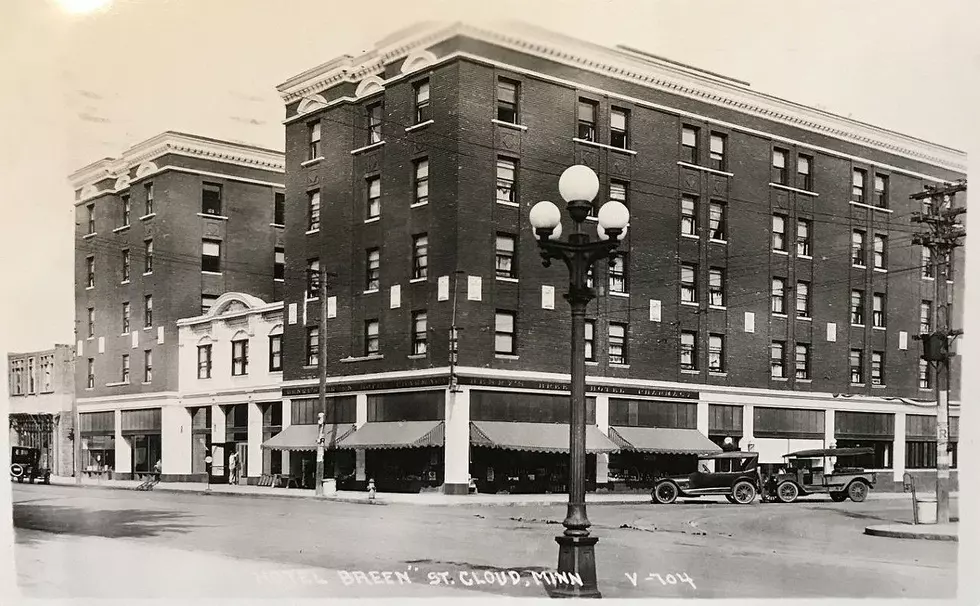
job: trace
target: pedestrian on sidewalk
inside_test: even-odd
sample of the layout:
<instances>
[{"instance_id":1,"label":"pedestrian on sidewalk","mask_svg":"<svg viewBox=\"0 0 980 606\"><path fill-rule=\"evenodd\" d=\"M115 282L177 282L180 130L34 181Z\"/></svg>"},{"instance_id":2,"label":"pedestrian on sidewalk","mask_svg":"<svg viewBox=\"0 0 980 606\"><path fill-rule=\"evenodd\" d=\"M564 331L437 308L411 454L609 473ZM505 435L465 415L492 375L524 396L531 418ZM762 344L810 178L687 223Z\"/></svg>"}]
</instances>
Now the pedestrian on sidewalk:
<instances>
[{"instance_id":1,"label":"pedestrian on sidewalk","mask_svg":"<svg viewBox=\"0 0 980 606\"><path fill-rule=\"evenodd\" d=\"M231 453L229 457L229 463L228 461L229 471L229 484L238 484L238 468L237 453Z\"/></svg>"},{"instance_id":2,"label":"pedestrian on sidewalk","mask_svg":"<svg viewBox=\"0 0 980 606\"><path fill-rule=\"evenodd\" d=\"M153 485L159 484L162 470L162 460L158 459L154 466Z\"/></svg>"}]
</instances>

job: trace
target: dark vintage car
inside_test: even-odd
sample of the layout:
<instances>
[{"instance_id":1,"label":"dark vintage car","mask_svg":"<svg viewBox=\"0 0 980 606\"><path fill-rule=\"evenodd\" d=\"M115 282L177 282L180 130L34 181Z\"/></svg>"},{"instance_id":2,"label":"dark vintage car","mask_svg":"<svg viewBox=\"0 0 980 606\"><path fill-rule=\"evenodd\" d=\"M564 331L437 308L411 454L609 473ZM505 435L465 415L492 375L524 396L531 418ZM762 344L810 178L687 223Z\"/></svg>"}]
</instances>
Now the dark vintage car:
<instances>
[{"instance_id":1,"label":"dark vintage car","mask_svg":"<svg viewBox=\"0 0 980 606\"><path fill-rule=\"evenodd\" d=\"M777 501L790 504L799 497L814 494L828 494L833 501L840 502L848 498L855 502L863 502L877 480L875 472L867 472L864 468L848 464L848 460L875 453L873 448L840 448L836 449L815 449L799 451L784 455L786 463L779 471L766 477L763 483L763 499L767 501ZM830 467L830 458L837 461Z\"/></svg>"},{"instance_id":2,"label":"dark vintage car","mask_svg":"<svg viewBox=\"0 0 980 606\"><path fill-rule=\"evenodd\" d=\"M50 484L51 470L46 466L46 461L42 461L42 454L40 449L20 446L11 448L11 459L10 472L11 478L23 483L25 479L32 483L39 479L46 484Z\"/></svg>"},{"instance_id":3,"label":"dark vintage car","mask_svg":"<svg viewBox=\"0 0 980 606\"><path fill-rule=\"evenodd\" d=\"M690 474L663 478L657 480L652 491L653 502L664 504L671 504L679 497L724 496L730 503L747 504L752 502L760 490L760 478L758 470L759 452L723 452L716 454L699 456L698 470ZM714 462L714 470L708 464L709 460Z\"/></svg>"}]
</instances>

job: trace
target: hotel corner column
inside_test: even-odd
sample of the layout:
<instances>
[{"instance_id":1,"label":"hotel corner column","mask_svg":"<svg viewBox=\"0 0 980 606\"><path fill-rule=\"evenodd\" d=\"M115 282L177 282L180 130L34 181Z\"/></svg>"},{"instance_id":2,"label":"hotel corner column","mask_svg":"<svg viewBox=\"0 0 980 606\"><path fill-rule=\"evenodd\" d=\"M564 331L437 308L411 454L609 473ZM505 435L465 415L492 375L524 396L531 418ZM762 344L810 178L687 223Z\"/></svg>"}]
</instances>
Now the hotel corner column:
<instances>
[{"instance_id":1,"label":"hotel corner column","mask_svg":"<svg viewBox=\"0 0 980 606\"><path fill-rule=\"evenodd\" d=\"M904 478L906 459L906 426L907 418L905 412L898 412L895 414L894 427L894 437L892 455L893 479L897 482L903 482Z\"/></svg>"},{"instance_id":2,"label":"hotel corner column","mask_svg":"<svg viewBox=\"0 0 980 606\"><path fill-rule=\"evenodd\" d=\"M224 450L224 446L214 446L226 442L226 411L221 405L215 404L212 407L212 452L210 453L213 459L211 476L219 476L224 475L226 471L224 467L225 463Z\"/></svg>"},{"instance_id":3,"label":"hotel corner column","mask_svg":"<svg viewBox=\"0 0 980 606\"><path fill-rule=\"evenodd\" d=\"M121 425L122 411L118 409L114 411L115 419L114 423L115 429L115 466L114 471L117 473L132 473L132 448L130 443L127 439L123 437Z\"/></svg>"},{"instance_id":4,"label":"hotel corner column","mask_svg":"<svg viewBox=\"0 0 980 606\"><path fill-rule=\"evenodd\" d=\"M360 393L356 395L356 420L355 425L358 430L367 422L368 411L367 400L367 394ZM355 450L355 481L366 481L366 450L360 448Z\"/></svg>"},{"instance_id":5,"label":"hotel corner column","mask_svg":"<svg viewBox=\"0 0 980 606\"><path fill-rule=\"evenodd\" d=\"M739 444L739 449L742 451L748 451L750 443L754 443L754 406L749 404L743 405L743 436Z\"/></svg>"},{"instance_id":6,"label":"hotel corner column","mask_svg":"<svg viewBox=\"0 0 980 606\"><path fill-rule=\"evenodd\" d=\"M163 405L161 412L161 448L162 474L166 476L177 475L187 475L192 472L191 463L192 439L190 410L181 405Z\"/></svg>"},{"instance_id":7,"label":"hotel corner column","mask_svg":"<svg viewBox=\"0 0 980 606\"><path fill-rule=\"evenodd\" d=\"M283 431L291 425L291 400L285 397L282 401L282 429ZM273 456L277 454L281 454L281 468L284 473L288 474L290 469L290 453L287 449L282 451L274 451Z\"/></svg>"},{"instance_id":8,"label":"hotel corner column","mask_svg":"<svg viewBox=\"0 0 980 606\"><path fill-rule=\"evenodd\" d=\"M249 477L258 477L262 475L263 469L263 462L261 446L263 434L263 422L262 411L259 403L255 402L248 402L247 425L247 460L246 469Z\"/></svg>"},{"instance_id":9,"label":"hotel corner column","mask_svg":"<svg viewBox=\"0 0 980 606\"><path fill-rule=\"evenodd\" d=\"M597 395L595 404L596 418L596 424L600 432L608 436L609 432L609 395ZM598 453L596 457L595 479L597 487L608 483L608 475L609 453Z\"/></svg>"},{"instance_id":10,"label":"hotel corner column","mask_svg":"<svg viewBox=\"0 0 980 606\"><path fill-rule=\"evenodd\" d=\"M469 459L470 389L465 387L460 387L458 392L448 391L445 407L444 480L443 490L445 494L468 494L469 480Z\"/></svg>"}]
</instances>

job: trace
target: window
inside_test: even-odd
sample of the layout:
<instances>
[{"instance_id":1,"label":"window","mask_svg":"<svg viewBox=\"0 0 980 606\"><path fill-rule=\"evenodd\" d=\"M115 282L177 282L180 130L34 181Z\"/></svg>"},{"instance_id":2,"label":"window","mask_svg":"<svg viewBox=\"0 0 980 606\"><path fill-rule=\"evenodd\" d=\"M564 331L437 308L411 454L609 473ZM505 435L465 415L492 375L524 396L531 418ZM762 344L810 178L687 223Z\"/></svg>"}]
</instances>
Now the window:
<instances>
[{"instance_id":1,"label":"window","mask_svg":"<svg viewBox=\"0 0 980 606\"><path fill-rule=\"evenodd\" d=\"M218 295L208 294L201 294L201 311L202 315L208 313L218 299Z\"/></svg>"},{"instance_id":2,"label":"window","mask_svg":"<svg viewBox=\"0 0 980 606\"><path fill-rule=\"evenodd\" d=\"M427 159L423 158L415 161L414 165L415 193L414 204L419 205L428 203L429 193L429 163Z\"/></svg>"},{"instance_id":3,"label":"window","mask_svg":"<svg viewBox=\"0 0 980 606\"><path fill-rule=\"evenodd\" d=\"M784 215L777 215L772 216L772 246L773 250L782 251L786 251L786 231L785 233L787 217Z\"/></svg>"},{"instance_id":4,"label":"window","mask_svg":"<svg viewBox=\"0 0 980 606\"><path fill-rule=\"evenodd\" d=\"M427 278L428 252L428 241L427 234L422 234L413 236L413 260L412 279L422 279Z\"/></svg>"},{"instance_id":5,"label":"window","mask_svg":"<svg viewBox=\"0 0 980 606\"><path fill-rule=\"evenodd\" d=\"M611 179L609 187L609 201L617 201L629 207L628 198L629 183L625 181Z\"/></svg>"},{"instance_id":6,"label":"window","mask_svg":"<svg viewBox=\"0 0 980 606\"><path fill-rule=\"evenodd\" d=\"M367 178L367 190L368 194L367 209L367 219L379 217L381 212L380 204L381 200L381 180L379 176Z\"/></svg>"},{"instance_id":7,"label":"window","mask_svg":"<svg viewBox=\"0 0 980 606\"><path fill-rule=\"evenodd\" d=\"M130 280L131 268L131 261L129 248L122 251L122 281L125 282Z\"/></svg>"},{"instance_id":8,"label":"window","mask_svg":"<svg viewBox=\"0 0 980 606\"><path fill-rule=\"evenodd\" d=\"M365 290L370 291L379 290L380 274L380 250L377 248L366 250L366 283Z\"/></svg>"},{"instance_id":9,"label":"window","mask_svg":"<svg viewBox=\"0 0 980 606\"><path fill-rule=\"evenodd\" d=\"M709 158L710 162L709 167L722 171L726 170L726 158L725 154L726 148L726 136L719 133L711 133L710 138Z\"/></svg>"},{"instance_id":10,"label":"window","mask_svg":"<svg viewBox=\"0 0 980 606\"><path fill-rule=\"evenodd\" d=\"M934 268L932 262L931 250L927 247L923 246L921 250L922 276L924 278L934 278L935 274Z\"/></svg>"},{"instance_id":11,"label":"window","mask_svg":"<svg viewBox=\"0 0 980 606\"><path fill-rule=\"evenodd\" d=\"M874 206L881 208L888 208L888 176L877 174L875 176L875 189Z\"/></svg>"},{"instance_id":12,"label":"window","mask_svg":"<svg viewBox=\"0 0 980 606\"><path fill-rule=\"evenodd\" d=\"M277 225L284 225L285 205L285 192L274 192L274 217L273 222Z\"/></svg>"},{"instance_id":13,"label":"window","mask_svg":"<svg viewBox=\"0 0 980 606\"><path fill-rule=\"evenodd\" d=\"M877 269L886 269L887 252L887 240L886 236L879 235L875 234L873 240L873 267Z\"/></svg>"},{"instance_id":14,"label":"window","mask_svg":"<svg viewBox=\"0 0 980 606\"><path fill-rule=\"evenodd\" d=\"M773 341L771 345L770 357L771 378L785 378L785 343L781 341Z\"/></svg>"},{"instance_id":15,"label":"window","mask_svg":"<svg viewBox=\"0 0 980 606\"><path fill-rule=\"evenodd\" d=\"M697 370L697 333L690 331L681 331L680 361L680 366L682 370Z\"/></svg>"},{"instance_id":16,"label":"window","mask_svg":"<svg viewBox=\"0 0 980 606\"><path fill-rule=\"evenodd\" d=\"M872 323L873 327L884 328L886 324L885 299L885 295L880 293L874 293L872 300L873 305L872 314Z\"/></svg>"},{"instance_id":17,"label":"window","mask_svg":"<svg viewBox=\"0 0 980 606\"><path fill-rule=\"evenodd\" d=\"M709 205L709 236L710 240L723 241L727 240L727 230L726 207L725 203L717 201L712 201Z\"/></svg>"},{"instance_id":18,"label":"window","mask_svg":"<svg viewBox=\"0 0 980 606\"><path fill-rule=\"evenodd\" d=\"M283 247L275 247L274 252L274 279L276 280L283 281L285 272L285 252Z\"/></svg>"},{"instance_id":19,"label":"window","mask_svg":"<svg viewBox=\"0 0 980 606\"><path fill-rule=\"evenodd\" d=\"M609 271L608 275L609 283L609 291L617 293L627 293L627 261L625 253L618 253L610 257Z\"/></svg>"},{"instance_id":20,"label":"window","mask_svg":"<svg viewBox=\"0 0 980 606\"><path fill-rule=\"evenodd\" d=\"M90 256L86 258L86 286L93 289L95 280L95 260L94 256Z\"/></svg>"},{"instance_id":21,"label":"window","mask_svg":"<svg viewBox=\"0 0 980 606\"><path fill-rule=\"evenodd\" d=\"M87 308L87 318L88 338L94 338L95 332L95 312L94 308Z\"/></svg>"},{"instance_id":22,"label":"window","mask_svg":"<svg viewBox=\"0 0 980 606\"><path fill-rule=\"evenodd\" d=\"M578 138L588 141L596 141L596 124L598 109L598 104L586 99L580 98L578 104Z\"/></svg>"},{"instance_id":23,"label":"window","mask_svg":"<svg viewBox=\"0 0 980 606\"><path fill-rule=\"evenodd\" d=\"M12 395L23 395L24 391L23 380L24 364L23 360L11 360L10 363L11 382L10 393Z\"/></svg>"},{"instance_id":24,"label":"window","mask_svg":"<svg viewBox=\"0 0 980 606\"><path fill-rule=\"evenodd\" d=\"M681 160L693 164L698 164L699 153L698 146L698 141L699 129L688 126L683 126L681 138Z\"/></svg>"},{"instance_id":25,"label":"window","mask_svg":"<svg viewBox=\"0 0 980 606\"><path fill-rule=\"evenodd\" d=\"M499 157L497 161L496 194L496 198L497 202L510 203L516 203L516 190L515 186L516 168L516 161Z\"/></svg>"},{"instance_id":26,"label":"window","mask_svg":"<svg viewBox=\"0 0 980 606\"><path fill-rule=\"evenodd\" d=\"M932 305L931 301L921 301L920 306L920 334L928 334L932 332Z\"/></svg>"},{"instance_id":27,"label":"window","mask_svg":"<svg viewBox=\"0 0 980 606\"><path fill-rule=\"evenodd\" d=\"M382 118L383 106L380 102L367 106L368 130L368 144L374 144L382 141Z\"/></svg>"},{"instance_id":28,"label":"window","mask_svg":"<svg viewBox=\"0 0 980 606\"><path fill-rule=\"evenodd\" d=\"M681 301L688 303L697 303L697 285L696 280L697 270L697 266L692 264L682 264L681 269Z\"/></svg>"},{"instance_id":29,"label":"window","mask_svg":"<svg viewBox=\"0 0 980 606\"><path fill-rule=\"evenodd\" d=\"M427 314L425 310L413 312L412 317L412 355L424 355L427 351Z\"/></svg>"},{"instance_id":30,"label":"window","mask_svg":"<svg viewBox=\"0 0 980 606\"><path fill-rule=\"evenodd\" d=\"M628 149L628 130L629 114L627 110L617 108L613 107L610 112L610 146L623 149Z\"/></svg>"},{"instance_id":31,"label":"window","mask_svg":"<svg viewBox=\"0 0 980 606\"><path fill-rule=\"evenodd\" d=\"M585 320L584 340L585 342L584 348L585 352L585 360L592 362L596 361L595 348L595 320Z\"/></svg>"},{"instance_id":32,"label":"window","mask_svg":"<svg viewBox=\"0 0 980 606\"><path fill-rule=\"evenodd\" d=\"M379 321L375 319L365 321L365 355L376 355L380 353L379 338Z\"/></svg>"},{"instance_id":33,"label":"window","mask_svg":"<svg viewBox=\"0 0 980 606\"><path fill-rule=\"evenodd\" d=\"M131 200L129 195L121 195L122 213L122 221L120 227L125 226L129 226L131 223L131 215L132 211L131 206Z\"/></svg>"},{"instance_id":34,"label":"window","mask_svg":"<svg viewBox=\"0 0 980 606\"><path fill-rule=\"evenodd\" d=\"M516 353L515 338L515 312L497 310L495 316L495 354L513 355Z\"/></svg>"},{"instance_id":35,"label":"window","mask_svg":"<svg viewBox=\"0 0 980 606\"><path fill-rule=\"evenodd\" d=\"M122 329L121 333L125 334L129 333L131 329L130 322L130 303L125 301L122 305Z\"/></svg>"},{"instance_id":36,"label":"window","mask_svg":"<svg viewBox=\"0 0 980 606\"><path fill-rule=\"evenodd\" d=\"M281 334L277 335L269 335L269 372L275 372L283 370L282 363L282 340L283 336Z\"/></svg>"},{"instance_id":37,"label":"window","mask_svg":"<svg viewBox=\"0 0 980 606\"><path fill-rule=\"evenodd\" d=\"M148 383L152 382L152 350L144 350L144 373L143 382Z\"/></svg>"},{"instance_id":38,"label":"window","mask_svg":"<svg viewBox=\"0 0 980 606\"><path fill-rule=\"evenodd\" d=\"M797 317L810 317L810 283L805 281L798 281L796 288L796 313Z\"/></svg>"},{"instance_id":39,"label":"window","mask_svg":"<svg viewBox=\"0 0 980 606\"><path fill-rule=\"evenodd\" d=\"M212 362L212 345L210 344L198 346L198 379L207 379L211 378Z\"/></svg>"},{"instance_id":40,"label":"window","mask_svg":"<svg viewBox=\"0 0 980 606\"><path fill-rule=\"evenodd\" d=\"M918 374L918 384L920 389L930 389L932 386L931 375L929 362L922 358L919 359Z\"/></svg>"},{"instance_id":41,"label":"window","mask_svg":"<svg viewBox=\"0 0 980 606\"><path fill-rule=\"evenodd\" d=\"M858 169L854 169L852 175L852 201L859 203L863 203L865 199L864 195L866 174L865 170Z\"/></svg>"},{"instance_id":42,"label":"window","mask_svg":"<svg viewBox=\"0 0 980 606\"><path fill-rule=\"evenodd\" d=\"M697 236L697 213L696 209L697 203L697 198L691 196L683 195L681 202L681 233L684 235L690 235Z\"/></svg>"},{"instance_id":43,"label":"window","mask_svg":"<svg viewBox=\"0 0 980 606\"><path fill-rule=\"evenodd\" d=\"M866 267L865 240L865 232L858 230L854 230L852 233L852 237L851 256L853 265L859 267Z\"/></svg>"},{"instance_id":44,"label":"window","mask_svg":"<svg viewBox=\"0 0 980 606\"><path fill-rule=\"evenodd\" d=\"M204 183L202 191L202 214L221 216L222 204L222 186L217 184L208 183Z\"/></svg>"},{"instance_id":45,"label":"window","mask_svg":"<svg viewBox=\"0 0 980 606\"><path fill-rule=\"evenodd\" d=\"M864 384L863 352L859 349L851 349L849 357L850 375L852 384Z\"/></svg>"},{"instance_id":46,"label":"window","mask_svg":"<svg viewBox=\"0 0 980 606\"><path fill-rule=\"evenodd\" d=\"M810 156L799 154L797 161L797 186L801 189L811 191L812 189L812 172L811 174L813 158Z\"/></svg>"},{"instance_id":47,"label":"window","mask_svg":"<svg viewBox=\"0 0 980 606\"><path fill-rule=\"evenodd\" d=\"M153 323L153 302L152 295L146 295L144 298L144 327L148 328L152 327Z\"/></svg>"},{"instance_id":48,"label":"window","mask_svg":"<svg viewBox=\"0 0 980 606\"><path fill-rule=\"evenodd\" d=\"M314 366L319 364L319 327L315 326L306 328L306 346L305 348L306 356L305 366Z\"/></svg>"},{"instance_id":49,"label":"window","mask_svg":"<svg viewBox=\"0 0 980 606\"><path fill-rule=\"evenodd\" d=\"M41 359L40 364L42 376L41 387L41 392L45 393L53 391L52 386L54 363L54 356L42 356Z\"/></svg>"},{"instance_id":50,"label":"window","mask_svg":"<svg viewBox=\"0 0 980 606\"><path fill-rule=\"evenodd\" d=\"M804 219L797 219L797 256L811 256L811 224L810 220Z\"/></svg>"},{"instance_id":51,"label":"window","mask_svg":"<svg viewBox=\"0 0 980 606\"><path fill-rule=\"evenodd\" d=\"M940 263L940 275L949 282L953 282L953 252L951 251L945 253Z\"/></svg>"},{"instance_id":52,"label":"window","mask_svg":"<svg viewBox=\"0 0 980 606\"><path fill-rule=\"evenodd\" d=\"M851 290L851 303L850 305L851 325L864 325L864 314L863 291L859 290Z\"/></svg>"},{"instance_id":53,"label":"window","mask_svg":"<svg viewBox=\"0 0 980 606\"><path fill-rule=\"evenodd\" d=\"M772 178L774 183L785 185L786 183L786 167L787 151L782 149L773 149L772 156Z\"/></svg>"},{"instance_id":54,"label":"window","mask_svg":"<svg viewBox=\"0 0 980 606\"><path fill-rule=\"evenodd\" d=\"M515 239L513 235L498 233L496 237L496 276L506 278L516 278L515 249Z\"/></svg>"},{"instance_id":55,"label":"window","mask_svg":"<svg viewBox=\"0 0 980 606\"><path fill-rule=\"evenodd\" d=\"M144 274L152 273L153 269L153 239L148 239L144 241Z\"/></svg>"},{"instance_id":56,"label":"window","mask_svg":"<svg viewBox=\"0 0 980 606\"><path fill-rule=\"evenodd\" d=\"M87 358L87 382L86 384L87 388L91 389L95 387L95 362L93 358Z\"/></svg>"},{"instance_id":57,"label":"window","mask_svg":"<svg viewBox=\"0 0 980 606\"><path fill-rule=\"evenodd\" d=\"M308 124L309 139L308 160L312 160L320 157L321 126L320 122L313 122Z\"/></svg>"},{"instance_id":58,"label":"window","mask_svg":"<svg viewBox=\"0 0 980 606\"><path fill-rule=\"evenodd\" d=\"M708 358L708 368L709 372L725 372L725 366L724 336L716 334L709 335Z\"/></svg>"},{"instance_id":59,"label":"window","mask_svg":"<svg viewBox=\"0 0 980 606\"><path fill-rule=\"evenodd\" d=\"M95 204L90 204L86 206L87 214L87 234L92 234L96 233L95 208Z\"/></svg>"},{"instance_id":60,"label":"window","mask_svg":"<svg viewBox=\"0 0 980 606\"><path fill-rule=\"evenodd\" d=\"M807 344L797 344L795 350L795 378L805 380L810 379L810 346Z\"/></svg>"},{"instance_id":61,"label":"window","mask_svg":"<svg viewBox=\"0 0 980 606\"><path fill-rule=\"evenodd\" d=\"M220 253L221 249L221 242L212 240L202 240L202 271L220 273L221 271Z\"/></svg>"},{"instance_id":62,"label":"window","mask_svg":"<svg viewBox=\"0 0 980 606\"><path fill-rule=\"evenodd\" d=\"M308 231L315 231L320 229L320 191L314 191L312 192L308 192Z\"/></svg>"},{"instance_id":63,"label":"window","mask_svg":"<svg viewBox=\"0 0 980 606\"><path fill-rule=\"evenodd\" d=\"M35 358L32 357L27 360L28 394L36 394L36 377Z\"/></svg>"},{"instance_id":64,"label":"window","mask_svg":"<svg viewBox=\"0 0 980 606\"><path fill-rule=\"evenodd\" d=\"M872 385L884 385L884 352L878 351L873 351L871 358L871 381Z\"/></svg>"},{"instance_id":65,"label":"window","mask_svg":"<svg viewBox=\"0 0 980 606\"><path fill-rule=\"evenodd\" d=\"M144 185L145 201L145 215L150 215L154 213L154 190L153 183L147 183Z\"/></svg>"},{"instance_id":66,"label":"window","mask_svg":"<svg viewBox=\"0 0 980 606\"><path fill-rule=\"evenodd\" d=\"M307 259L306 279L307 285L307 298L313 299L319 297L321 272L318 258Z\"/></svg>"},{"instance_id":67,"label":"window","mask_svg":"<svg viewBox=\"0 0 980 606\"><path fill-rule=\"evenodd\" d=\"M497 119L501 121L515 124L519 123L518 116L519 83L502 78L498 78L497 85Z\"/></svg>"},{"instance_id":68,"label":"window","mask_svg":"<svg viewBox=\"0 0 980 606\"><path fill-rule=\"evenodd\" d=\"M609 325L609 335L608 352L610 364L628 364L627 339L627 325L622 323L611 323Z\"/></svg>"},{"instance_id":69,"label":"window","mask_svg":"<svg viewBox=\"0 0 980 606\"><path fill-rule=\"evenodd\" d=\"M725 307L725 270L721 268L711 268L709 271L709 305L720 307Z\"/></svg>"},{"instance_id":70,"label":"window","mask_svg":"<svg viewBox=\"0 0 980 606\"><path fill-rule=\"evenodd\" d=\"M124 383L130 383L130 356L127 354L123 354L121 357L121 372L120 381Z\"/></svg>"},{"instance_id":71,"label":"window","mask_svg":"<svg viewBox=\"0 0 980 606\"><path fill-rule=\"evenodd\" d=\"M248 370L248 341L244 339L232 341L232 376L242 376L247 374Z\"/></svg>"},{"instance_id":72,"label":"window","mask_svg":"<svg viewBox=\"0 0 980 606\"><path fill-rule=\"evenodd\" d=\"M786 281L784 278L774 277L771 282L771 312L775 314L786 314Z\"/></svg>"},{"instance_id":73,"label":"window","mask_svg":"<svg viewBox=\"0 0 980 606\"><path fill-rule=\"evenodd\" d=\"M430 85L428 80L424 80L414 85L415 109L415 123L418 124L426 121L430 119Z\"/></svg>"}]
</instances>

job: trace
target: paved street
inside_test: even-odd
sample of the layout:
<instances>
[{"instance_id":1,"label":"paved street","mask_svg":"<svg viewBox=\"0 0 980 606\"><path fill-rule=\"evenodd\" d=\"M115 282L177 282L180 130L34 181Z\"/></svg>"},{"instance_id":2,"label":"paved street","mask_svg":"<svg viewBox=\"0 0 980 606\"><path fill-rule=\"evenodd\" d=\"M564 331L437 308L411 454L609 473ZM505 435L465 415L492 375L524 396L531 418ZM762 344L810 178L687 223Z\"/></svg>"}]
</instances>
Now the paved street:
<instances>
[{"instance_id":1,"label":"paved street","mask_svg":"<svg viewBox=\"0 0 980 606\"><path fill-rule=\"evenodd\" d=\"M437 597L546 596L547 573L555 567L563 506L432 507L397 504L378 506L299 499L267 499L49 486L13 485L17 572L22 591L28 597L171 598L191 597ZM955 593L957 544L869 537L862 530L869 524L912 520L908 500L872 500L861 504L812 499L794 504L731 505L724 501L672 504L594 505L589 512L600 541L597 548L599 583L605 597L802 597L952 597Z\"/></svg>"}]
</instances>

